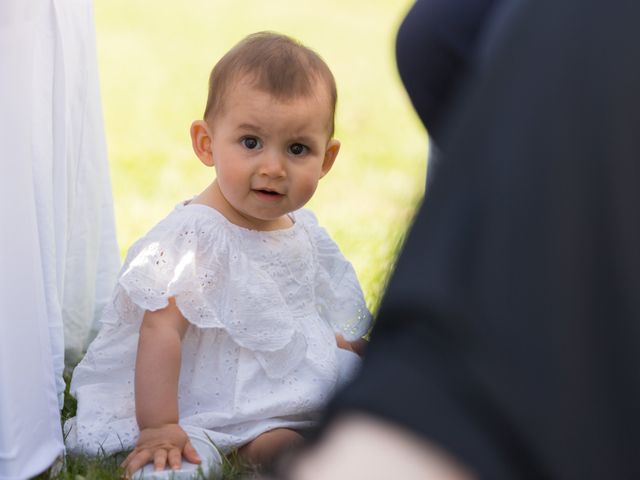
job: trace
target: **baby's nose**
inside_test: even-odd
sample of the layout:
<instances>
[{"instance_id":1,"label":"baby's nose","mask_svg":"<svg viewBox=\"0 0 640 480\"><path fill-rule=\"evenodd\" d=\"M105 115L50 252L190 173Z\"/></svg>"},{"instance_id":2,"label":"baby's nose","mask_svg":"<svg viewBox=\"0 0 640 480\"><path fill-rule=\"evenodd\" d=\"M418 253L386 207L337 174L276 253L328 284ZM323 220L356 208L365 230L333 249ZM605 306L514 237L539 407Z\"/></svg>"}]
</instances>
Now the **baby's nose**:
<instances>
[{"instance_id":1,"label":"baby's nose","mask_svg":"<svg viewBox=\"0 0 640 480\"><path fill-rule=\"evenodd\" d=\"M273 152L275 153L266 153L263 157L259 167L259 174L266 175L272 177L277 177L284 176L285 172L283 155Z\"/></svg>"}]
</instances>

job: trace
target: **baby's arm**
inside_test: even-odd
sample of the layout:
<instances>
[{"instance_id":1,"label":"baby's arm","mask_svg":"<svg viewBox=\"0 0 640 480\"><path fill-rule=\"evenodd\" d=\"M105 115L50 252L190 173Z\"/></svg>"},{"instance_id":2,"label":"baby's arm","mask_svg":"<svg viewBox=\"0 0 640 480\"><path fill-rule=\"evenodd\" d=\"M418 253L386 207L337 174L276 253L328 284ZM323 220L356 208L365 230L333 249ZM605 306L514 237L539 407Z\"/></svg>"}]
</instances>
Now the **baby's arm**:
<instances>
[{"instance_id":1,"label":"baby's arm","mask_svg":"<svg viewBox=\"0 0 640 480\"><path fill-rule=\"evenodd\" d=\"M337 346L340 348L351 351L355 353L360 356L363 356L365 350L367 345L368 345L368 341L363 338L358 339L354 341L350 342L344 339L344 337L340 334L336 334L336 338Z\"/></svg>"},{"instance_id":2,"label":"baby's arm","mask_svg":"<svg viewBox=\"0 0 640 480\"><path fill-rule=\"evenodd\" d=\"M192 463L199 463L199 459L186 434L178 424L179 419L177 394L179 375L181 364L181 342L189 323L182 315L171 297L168 307L161 310L145 313L140 332L135 371L135 400L137 421L140 429L140 436L134 451L123 461L123 466L130 475L152 460L156 470L162 470L168 462L172 469L180 468L182 454Z\"/></svg>"}]
</instances>

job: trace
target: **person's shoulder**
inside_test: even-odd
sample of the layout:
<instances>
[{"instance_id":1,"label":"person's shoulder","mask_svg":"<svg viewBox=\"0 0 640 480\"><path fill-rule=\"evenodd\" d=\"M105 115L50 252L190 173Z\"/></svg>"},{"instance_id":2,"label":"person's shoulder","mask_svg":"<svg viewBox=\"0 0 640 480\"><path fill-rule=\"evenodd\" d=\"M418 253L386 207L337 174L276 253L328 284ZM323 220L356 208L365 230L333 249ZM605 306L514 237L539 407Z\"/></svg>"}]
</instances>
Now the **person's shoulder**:
<instances>
[{"instance_id":1,"label":"person's shoulder","mask_svg":"<svg viewBox=\"0 0 640 480\"><path fill-rule=\"evenodd\" d=\"M339 248L327 230L320 224L318 219L314 212L307 208L303 208L294 212L294 219L301 224L308 233L315 247L325 252L338 252Z\"/></svg>"},{"instance_id":2,"label":"person's shoulder","mask_svg":"<svg viewBox=\"0 0 640 480\"><path fill-rule=\"evenodd\" d=\"M293 212L293 217L296 223L300 224L303 229L307 231L314 244L323 243L330 240L330 237L327 231L321 226L315 213L311 210L307 208L303 208Z\"/></svg>"},{"instance_id":3,"label":"person's shoulder","mask_svg":"<svg viewBox=\"0 0 640 480\"><path fill-rule=\"evenodd\" d=\"M296 222L300 222L302 225L309 226L319 226L318 218L313 211L307 208L302 208L293 212L293 217Z\"/></svg>"},{"instance_id":4,"label":"person's shoulder","mask_svg":"<svg viewBox=\"0 0 640 480\"><path fill-rule=\"evenodd\" d=\"M181 202L164 218L152 229L150 233L154 231L161 231L168 235L183 236L199 236L220 235L227 231L228 222L218 211L213 208L203 204L196 204Z\"/></svg>"},{"instance_id":5,"label":"person's shoulder","mask_svg":"<svg viewBox=\"0 0 640 480\"><path fill-rule=\"evenodd\" d=\"M219 250L224 249L222 246L235 243L229 241L230 231L225 227L227 223L222 215L214 209L205 205L181 202L166 216L159 221L145 234L130 246L128 257L136 254L149 246L181 248L187 247L196 249Z\"/></svg>"}]
</instances>

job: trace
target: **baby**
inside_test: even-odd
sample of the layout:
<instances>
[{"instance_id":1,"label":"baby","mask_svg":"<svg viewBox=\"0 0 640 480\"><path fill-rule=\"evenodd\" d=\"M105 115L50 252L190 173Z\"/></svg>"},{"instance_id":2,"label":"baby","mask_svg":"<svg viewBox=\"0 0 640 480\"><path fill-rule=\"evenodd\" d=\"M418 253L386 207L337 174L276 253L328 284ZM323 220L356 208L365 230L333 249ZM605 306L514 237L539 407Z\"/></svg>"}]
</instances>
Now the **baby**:
<instances>
[{"instance_id":1,"label":"baby","mask_svg":"<svg viewBox=\"0 0 640 480\"><path fill-rule=\"evenodd\" d=\"M333 136L336 89L332 72L317 54L286 36L259 32L244 39L219 61L211 73L208 99L203 119L191 124L192 146L200 161L216 171L215 180L199 195L179 205L130 248L111 301L104 311L101 330L73 375L71 390L78 400L77 416L65 424L69 451L93 454L133 450L122 464L130 475L145 466L145 479L167 467L179 472L191 465L220 462L213 445L224 453L235 449L252 463L268 463L283 450L302 440L300 432L314 425L319 412L335 390L353 374L371 319L354 271L312 213L302 208L313 195L320 179L331 170L341 145Z\"/></svg>"}]
</instances>

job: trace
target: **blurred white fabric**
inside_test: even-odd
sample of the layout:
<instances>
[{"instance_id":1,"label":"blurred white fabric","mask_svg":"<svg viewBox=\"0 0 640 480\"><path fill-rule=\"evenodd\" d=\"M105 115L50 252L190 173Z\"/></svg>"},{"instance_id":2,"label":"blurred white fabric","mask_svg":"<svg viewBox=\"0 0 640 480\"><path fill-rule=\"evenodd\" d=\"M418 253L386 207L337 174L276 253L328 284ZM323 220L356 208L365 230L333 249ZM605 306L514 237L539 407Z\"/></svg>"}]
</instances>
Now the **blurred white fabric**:
<instances>
[{"instance_id":1,"label":"blurred white fabric","mask_svg":"<svg viewBox=\"0 0 640 480\"><path fill-rule=\"evenodd\" d=\"M0 479L28 478L47 468L63 450L59 413L62 400L65 351L69 362L77 361L97 328L95 320L111 293L119 265L98 80L93 12L91 0L1 0L0 5L0 247L0 472Z\"/></svg>"}]
</instances>

